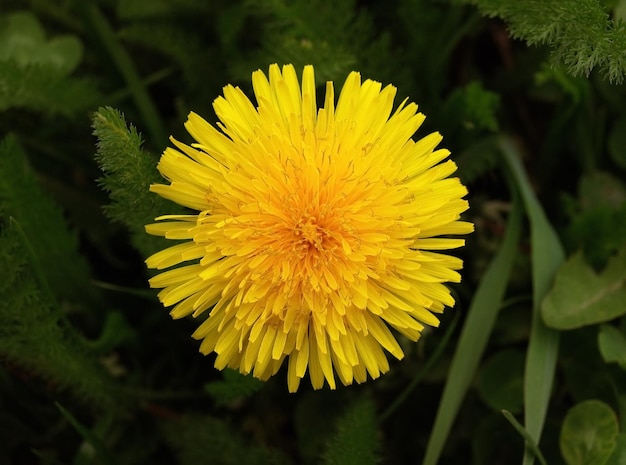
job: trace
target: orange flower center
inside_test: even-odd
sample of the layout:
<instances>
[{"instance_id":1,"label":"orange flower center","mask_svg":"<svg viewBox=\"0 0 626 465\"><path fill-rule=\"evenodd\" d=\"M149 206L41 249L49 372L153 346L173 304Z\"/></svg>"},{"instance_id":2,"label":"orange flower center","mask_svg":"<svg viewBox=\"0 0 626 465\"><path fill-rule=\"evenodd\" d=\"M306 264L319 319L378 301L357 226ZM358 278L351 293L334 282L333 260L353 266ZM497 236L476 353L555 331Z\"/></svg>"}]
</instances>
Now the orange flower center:
<instances>
[{"instance_id":1,"label":"orange flower center","mask_svg":"<svg viewBox=\"0 0 626 465\"><path fill-rule=\"evenodd\" d=\"M294 235L301 237L300 242L307 242L318 250L322 250L322 245L324 238L328 235L318 223L316 218L312 216L307 217L303 217L294 228Z\"/></svg>"}]
</instances>

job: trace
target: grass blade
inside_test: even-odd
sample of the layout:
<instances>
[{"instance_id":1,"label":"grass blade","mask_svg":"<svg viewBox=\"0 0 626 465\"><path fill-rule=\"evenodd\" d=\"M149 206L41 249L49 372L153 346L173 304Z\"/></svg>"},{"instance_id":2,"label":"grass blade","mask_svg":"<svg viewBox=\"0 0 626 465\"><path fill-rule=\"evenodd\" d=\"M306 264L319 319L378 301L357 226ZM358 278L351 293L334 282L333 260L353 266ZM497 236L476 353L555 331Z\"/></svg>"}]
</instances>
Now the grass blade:
<instances>
[{"instance_id":1,"label":"grass blade","mask_svg":"<svg viewBox=\"0 0 626 465\"><path fill-rule=\"evenodd\" d=\"M111 453L98 436L89 429L82 425L72 414L58 403L55 404L65 418L93 449L98 460L103 465L114 465L117 463Z\"/></svg>"},{"instance_id":2,"label":"grass blade","mask_svg":"<svg viewBox=\"0 0 626 465\"><path fill-rule=\"evenodd\" d=\"M530 222L533 295L533 314L529 344L526 362L524 383L525 413L525 422L526 430L535 443L539 443L546 415L554 377L559 343L559 332L546 327L540 315L540 304L550 288L555 274L566 258L558 237L546 217L532 189L523 167L517 150L509 139L501 139L500 146L510 171L519 189ZM534 453L527 446L524 456L523 465L531 465L534 461Z\"/></svg>"},{"instance_id":3,"label":"grass blade","mask_svg":"<svg viewBox=\"0 0 626 465\"><path fill-rule=\"evenodd\" d=\"M394 400L390 406L379 416L379 422L382 423L388 419L402 404L419 384L426 374L428 374L433 366L437 363L447 347L453 333L458 323L461 313L457 311L454 316L441 340L428 360L416 374L412 380Z\"/></svg>"},{"instance_id":4,"label":"grass blade","mask_svg":"<svg viewBox=\"0 0 626 465\"><path fill-rule=\"evenodd\" d=\"M152 144L158 148L163 147L167 144L168 136L158 111L136 68L132 58L119 41L107 20L94 2L74 1L76 6L84 17L87 24L95 33L125 81L150 135Z\"/></svg>"},{"instance_id":5,"label":"grass blade","mask_svg":"<svg viewBox=\"0 0 626 465\"><path fill-rule=\"evenodd\" d=\"M541 465L547 465L546 461L534 440L526 430L509 411L505 410L501 410L503 415L522 437L526 442L528 448L531 449L539 461Z\"/></svg>"},{"instance_id":6,"label":"grass blade","mask_svg":"<svg viewBox=\"0 0 626 465\"><path fill-rule=\"evenodd\" d=\"M435 419L435 423L428 443L423 465L436 465L462 401L479 364L499 311L516 255L521 229L521 205L516 194L514 196L513 206L503 242L499 251L485 273L473 299L453 358L448 377Z\"/></svg>"}]
</instances>

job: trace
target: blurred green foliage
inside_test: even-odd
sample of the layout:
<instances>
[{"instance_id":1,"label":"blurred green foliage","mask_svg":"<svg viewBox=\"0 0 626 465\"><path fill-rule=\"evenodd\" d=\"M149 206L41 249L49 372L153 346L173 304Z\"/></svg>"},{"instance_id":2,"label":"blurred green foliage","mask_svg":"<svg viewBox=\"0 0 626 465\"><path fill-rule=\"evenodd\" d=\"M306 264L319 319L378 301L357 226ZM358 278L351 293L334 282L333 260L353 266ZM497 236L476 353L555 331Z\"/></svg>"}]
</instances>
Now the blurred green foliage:
<instances>
[{"instance_id":1,"label":"blurred green foliage","mask_svg":"<svg viewBox=\"0 0 626 465\"><path fill-rule=\"evenodd\" d=\"M420 464L423 457L440 464L532 463L532 447L538 447L548 463L615 465L626 457L626 265L626 92L623 84L626 45L625 0L395 0L387 3L364 0L3 0L0 9L0 464L240 463L245 464ZM477 228L461 253L465 266L456 309L446 311L441 326L451 325L450 313L461 313L460 324L447 345L443 330L426 333L418 345L401 340L407 356L378 381L332 391L314 391L303 385L297 394L287 395L283 371L265 384L232 371L216 372L209 357L199 355L187 321L172 322L147 285L146 256L163 246L164 240L144 234L144 225L159 215L179 212L179 207L147 192L149 184L159 180L156 164L169 135L188 142L182 123L192 110L215 122L211 103L229 82L249 93L251 71L273 63L314 64L318 86L333 79L338 89L350 70L398 87L398 98L410 97L428 117L420 134L440 130L470 192L468 218ZM534 443L524 454L523 439L500 412L504 408L517 415L522 433ZM556 381L532 389L529 375L540 368ZM548 403L547 416L523 417L524 408ZM560 268L555 254L561 243L568 258ZM519 191L531 224L522 225ZM445 388L454 402L438 407ZM481 307L493 322L471 316ZM536 362L557 355L556 366ZM462 333L467 343L455 354Z\"/></svg>"}]
</instances>

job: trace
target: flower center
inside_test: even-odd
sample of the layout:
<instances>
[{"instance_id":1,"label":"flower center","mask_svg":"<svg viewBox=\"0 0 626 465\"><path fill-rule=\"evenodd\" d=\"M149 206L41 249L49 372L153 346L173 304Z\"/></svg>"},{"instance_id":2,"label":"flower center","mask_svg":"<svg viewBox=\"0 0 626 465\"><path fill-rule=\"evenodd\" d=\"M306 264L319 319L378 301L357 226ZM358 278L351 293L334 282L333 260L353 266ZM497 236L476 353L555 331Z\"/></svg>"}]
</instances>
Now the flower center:
<instances>
[{"instance_id":1,"label":"flower center","mask_svg":"<svg viewBox=\"0 0 626 465\"><path fill-rule=\"evenodd\" d=\"M326 233L322 227L318 223L316 218L312 216L301 218L301 220L296 224L294 230L295 235L300 237L300 242L303 242L313 246L318 250L322 250L322 243Z\"/></svg>"}]
</instances>

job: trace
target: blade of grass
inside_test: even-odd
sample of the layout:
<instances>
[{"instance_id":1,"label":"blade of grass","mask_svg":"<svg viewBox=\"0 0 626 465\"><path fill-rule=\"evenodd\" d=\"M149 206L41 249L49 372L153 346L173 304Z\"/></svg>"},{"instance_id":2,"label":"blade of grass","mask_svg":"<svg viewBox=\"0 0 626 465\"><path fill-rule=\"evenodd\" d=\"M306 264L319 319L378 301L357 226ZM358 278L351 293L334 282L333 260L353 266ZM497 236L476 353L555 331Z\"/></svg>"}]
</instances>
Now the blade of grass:
<instances>
[{"instance_id":1,"label":"blade of grass","mask_svg":"<svg viewBox=\"0 0 626 465\"><path fill-rule=\"evenodd\" d=\"M148 132L155 147L164 147L167 143L167 134L158 112L131 58L124 47L120 44L106 18L93 1L74 0L74 3L81 13L104 47L125 81L146 126Z\"/></svg>"},{"instance_id":2,"label":"blade of grass","mask_svg":"<svg viewBox=\"0 0 626 465\"><path fill-rule=\"evenodd\" d=\"M436 465L460 406L477 368L496 320L511 272L519 241L521 229L522 209L517 194L514 194L512 211L510 215L504 239L499 251L490 264L484 275L473 299L453 358L444 391L439 405L432 432L428 443L423 465Z\"/></svg>"},{"instance_id":3,"label":"blade of grass","mask_svg":"<svg viewBox=\"0 0 626 465\"><path fill-rule=\"evenodd\" d=\"M558 352L560 333L545 326L539 312L541 302L549 290L556 272L565 259L565 255L559 239L546 217L533 191L521 162L518 150L508 138L502 138L499 143L504 158L520 192L530 222L533 295L533 314L530 337L526 361L524 383L524 396L525 424L526 430L535 443L539 443L546 415L553 382ZM527 447L524 454L523 465L531 465L534 461L534 453Z\"/></svg>"},{"instance_id":4,"label":"blade of grass","mask_svg":"<svg viewBox=\"0 0 626 465\"><path fill-rule=\"evenodd\" d=\"M156 292L152 289L140 289L128 287L97 280L91 280L92 284L102 289L133 296L150 300L155 300Z\"/></svg>"},{"instance_id":5,"label":"blade of grass","mask_svg":"<svg viewBox=\"0 0 626 465\"><path fill-rule=\"evenodd\" d=\"M98 436L89 429L82 425L69 411L62 407L59 403L55 403L60 412L73 427L93 449L99 462L103 465L114 465L117 463L113 456Z\"/></svg>"},{"instance_id":6,"label":"blade of grass","mask_svg":"<svg viewBox=\"0 0 626 465\"><path fill-rule=\"evenodd\" d=\"M526 430L509 411L505 410L501 410L503 415L516 430L525 440L528 448L532 450L534 454L542 465L547 465L546 461L534 440Z\"/></svg>"},{"instance_id":7,"label":"blade of grass","mask_svg":"<svg viewBox=\"0 0 626 465\"><path fill-rule=\"evenodd\" d=\"M415 375L411 381L404 389L394 400L390 406L379 416L379 422L381 423L387 420L397 409L401 405L440 358L448 344L449 341L458 323L461 313L457 311L452 321L449 325L445 333L432 354L427 361Z\"/></svg>"}]
</instances>

